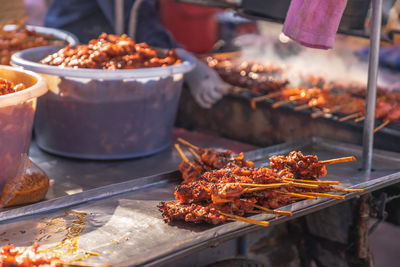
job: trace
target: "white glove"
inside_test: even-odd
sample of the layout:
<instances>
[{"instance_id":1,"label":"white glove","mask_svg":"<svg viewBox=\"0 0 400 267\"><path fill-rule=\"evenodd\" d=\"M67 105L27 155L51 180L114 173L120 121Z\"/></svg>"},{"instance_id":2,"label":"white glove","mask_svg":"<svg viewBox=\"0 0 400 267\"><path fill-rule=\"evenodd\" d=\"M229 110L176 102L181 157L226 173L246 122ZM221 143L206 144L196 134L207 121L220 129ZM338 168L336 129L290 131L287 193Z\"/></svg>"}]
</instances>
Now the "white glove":
<instances>
[{"instance_id":1,"label":"white glove","mask_svg":"<svg viewBox=\"0 0 400 267\"><path fill-rule=\"evenodd\" d=\"M185 81L188 85L193 97L200 106L204 108L211 108L211 106L219 100L228 92L229 88L222 80L217 73L203 62L201 60L197 60L195 68L190 72L185 75Z\"/></svg>"}]
</instances>

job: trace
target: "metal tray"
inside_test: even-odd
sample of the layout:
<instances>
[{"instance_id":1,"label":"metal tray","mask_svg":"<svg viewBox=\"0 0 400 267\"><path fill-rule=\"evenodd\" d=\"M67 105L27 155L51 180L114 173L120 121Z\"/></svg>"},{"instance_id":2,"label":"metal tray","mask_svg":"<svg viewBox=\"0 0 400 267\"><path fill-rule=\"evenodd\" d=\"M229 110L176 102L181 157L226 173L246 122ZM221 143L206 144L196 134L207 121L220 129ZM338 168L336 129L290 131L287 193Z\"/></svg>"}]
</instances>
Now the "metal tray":
<instances>
[{"instance_id":1,"label":"metal tray","mask_svg":"<svg viewBox=\"0 0 400 267\"><path fill-rule=\"evenodd\" d=\"M200 224L177 223L170 225L164 223L160 213L156 207L159 202L173 199L173 189L179 182L179 173L173 172L168 174L142 178L102 187L73 195L59 198L27 207L1 213L0 238L0 245L10 243L20 246L27 246L37 242L44 247L54 246L66 238L66 232L75 217L66 214L66 210L70 210L88 213L83 221L79 241L79 248L100 252L99 256L91 257L86 260L88 263L111 264L115 266L152 265L167 263L206 247L216 245L221 242L260 228L256 226L238 222L233 222L218 226L212 226ZM369 173L359 170L360 162L329 165L327 179L341 181L341 186L362 188L369 192L400 181L400 154L391 152L375 151L373 158L373 171ZM287 153L292 150L301 150L307 154L317 154L321 160L350 155L361 158L361 147L319 138L312 138L303 142L287 143L246 153L246 158L256 160L258 165L264 165L270 155ZM343 200L329 199L301 201L281 208L294 212L292 217L275 217L267 214L253 216L254 219L271 220L271 226L296 218L338 203ZM358 193L347 194L347 199L359 196Z\"/></svg>"}]
</instances>

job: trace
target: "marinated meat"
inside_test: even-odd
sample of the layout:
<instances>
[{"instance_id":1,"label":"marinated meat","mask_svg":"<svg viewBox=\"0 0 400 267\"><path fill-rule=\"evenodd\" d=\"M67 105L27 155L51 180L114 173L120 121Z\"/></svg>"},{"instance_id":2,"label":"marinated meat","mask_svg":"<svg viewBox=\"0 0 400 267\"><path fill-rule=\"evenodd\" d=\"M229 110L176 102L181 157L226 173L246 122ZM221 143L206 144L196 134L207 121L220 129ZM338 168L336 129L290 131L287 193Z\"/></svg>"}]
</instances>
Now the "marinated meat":
<instances>
[{"instance_id":1,"label":"marinated meat","mask_svg":"<svg viewBox=\"0 0 400 267\"><path fill-rule=\"evenodd\" d=\"M20 91L26 89L26 87L23 83L19 83L15 85L14 83L6 79L0 78L0 96L9 94Z\"/></svg>"},{"instance_id":2,"label":"marinated meat","mask_svg":"<svg viewBox=\"0 0 400 267\"><path fill-rule=\"evenodd\" d=\"M111 34L107 34L103 33L96 39L91 40L88 45L78 45L75 49L70 45L53 54L46 57L40 61L43 64L65 67L79 68L100 69L110 70L125 69L147 68L154 67L164 67L180 63L181 61L174 49L163 52L150 47L145 43L136 43L126 35L119 36Z\"/></svg>"},{"instance_id":3,"label":"marinated meat","mask_svg":"<svg viewBox=\"0 0 400 267\"><path fill-rule=\"evenodd\" d=\"M58 45L64 45L67 43L64 41L55 39L52 35L50 35L39 33L34 30L30 30L26 29L24 25L21 25L10 31L6 31L0 28L0 64L6 65L10 65L10 59L13 53L26 49L41 46Z\"/></svg>"}]
</instances>

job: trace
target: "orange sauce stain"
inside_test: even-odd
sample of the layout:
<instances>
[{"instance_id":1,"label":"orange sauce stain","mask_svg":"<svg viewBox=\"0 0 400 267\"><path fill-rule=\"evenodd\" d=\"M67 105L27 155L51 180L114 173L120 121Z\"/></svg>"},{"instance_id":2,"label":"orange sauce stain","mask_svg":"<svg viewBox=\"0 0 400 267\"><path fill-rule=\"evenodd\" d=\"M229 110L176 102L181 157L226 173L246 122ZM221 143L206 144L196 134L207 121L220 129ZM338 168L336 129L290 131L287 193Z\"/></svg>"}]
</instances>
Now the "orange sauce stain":
<instances>
[{"instance_id":1,"label":"orange sauce stain","mask_svg":"<svg viewBox=\"0 0 400 267\"><path fill-rule=\"evenodd\" d=\"M68 262L74 262L81 261L90 257L95 256L101 255L97 252L90 251L79 248L78 242L81 234L84 230L86 226L86 222L85 220L87 213L83 212L74 211L70 210L65 212L65 216L55 218L51 220L52 225L58 225L66 223L65 228L66 233L64 239L58 244L41 251L39 252L50 252L60 257L66 257L71 258ZM73 216L72 220L70 221L66 218Z\"/></svg>"}]
</instances>

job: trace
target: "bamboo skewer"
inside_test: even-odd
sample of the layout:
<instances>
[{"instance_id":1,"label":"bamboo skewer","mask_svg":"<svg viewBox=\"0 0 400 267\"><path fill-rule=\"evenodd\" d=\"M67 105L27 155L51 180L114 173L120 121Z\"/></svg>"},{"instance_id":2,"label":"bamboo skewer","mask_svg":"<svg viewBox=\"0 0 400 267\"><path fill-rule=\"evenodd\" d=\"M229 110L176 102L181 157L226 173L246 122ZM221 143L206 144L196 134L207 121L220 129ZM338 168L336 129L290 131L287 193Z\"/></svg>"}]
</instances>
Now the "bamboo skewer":
<instances>
[{"instance_id":1,"label":"bamboo skewer","mask_svg":"<svg viewBox=\"0 0 400 267\"><path fill-rule=\"evenodd\" d=\"M334 113L340 110L342 108L339 106L335 106L331 108L325 108L312 114L311 115L312 119L313 117L314 119L325 115L325 114L329 114Z\"/></svg>"},{"instance_id":2,"label":"bamboo skewer","mask_svg":"<svg viewBox=\"0 0 400 267\"><path fill-rule=\"evenodd\" d=\"M230 199L222 198L217 195L212 194L211 197L212 202L215 204L221 204L231 202L234 200L232 199Z\"/></svg>"},{"instance_id":3,"label":"bamboo skewer","mask_svg":"<svg viewBox=\"0 0 400 267\"><path fill-rule=\"evenodd\" d=\"M315 189L319 188L319 185L313 184L302 183L294 182L290 182L292 181L288 182L288 185L292 185L296 187L307 188Z\"/></svg>"},{"instance_id":4,"label":"bamboo skewer","mask_svg":"<svg viewBox=\"0 0 400 267\"><path fill-rule=\"evenodd\" d=\"M195 150L199 150L200 148L194 145L183 139L179 137L178 139L177 137L177 141L186 146L193 148Z\"/></svg>"},{"instance_id":5,"label":"bamboo skewer","mask_svg":"<svg viewBox=\"0 0 400 267\"><path fill-rule=\"evenodd\" d=\"M304 104L299 106L298 106L294 108L295 111L299 111L307 109L313 107L313 106L308 104Z\"/></svg>"},{"instance_id":6,"label":"bamboo skewer","mask_svg":"<svg viewBox=\"0 0 400 267\"><path fill-rule=\"evenodd\" d=\"M255 96L252 100L255 102L258 102L266 100L280 96L283 93L279 92L275 92L271 93L264 95L256 97Z\"/></svg>"},{"instance_id":7,"label":"bamboo skewer","mask_svg":"<svg viewBox=\"0 0 400 267\"><path fill-rule=\"evenodd\" d=\"M353 156L348 156L350 157L345 157L333 159L321 161L318 162L323 165L328 165L332 164L341 163L347 162L356 161L356 158Z\"/></svg>"},{"instance_id":8,"label":"bamboo skewer","mask_svg":"<svg viewBox=\"0 0 400 267\"><path fill-rule=\"evenodd\" d=\"M190 147L188 148L190 149L188 149L192 155L196 158L198 162L202 162L202 160L200 156L199 156L195 150Z\"/></svg>"},{"instance_id":9,"label":"bamboo skewer","mask_svg":"<svg viewBox=\"0 0 400 267\"><path fill-rule=\"evenodd\" d=\"M278 215L280 214L276 214L268 211L260 210L253 210L251 211L246 211L246 213L253 214L273 214L277 216Z\"/></svg>"},{"instance_id":10,"label":"bamboo skewer","mask_svg":"<svg viewBox=\"0 0 400 267\"><path fill-rule=\"evenodd\" d=\"M375 133L379 131L381 129L388 125L390 122L389 120L385 120L382 124L375 128L373 132Z\"/></svg>"},{"instance_id":11,"label":"bamboo skewer","mask_svg":"<svg viewBox=\"0 0 400 267\"><path fill-rule=\"evenodd\" d=\"M253 203L249 203L246 199L239 199L244 202L245 202L249 205L256 208L261 210L267 213L278 215L288 216L292 216L292 212L286 211L275 210L269 209L259 205ZM232 199L223 199L216 195L213 195L211 196L214 204L220 204L224 203L231 202L234 200Z\"/></svg>"},{"instance_id":12,"label":"bamboo skewer","mask_svg":"<svg viewBox=\"0 0 400 267\"><path fill-rule=\"evenodd\" d=\"M319 110L319 111L312 113L311 116L313 119L318 118L325 115L326 114L330 112L326 112L322 110Z\"/></svg>"},{"instance_id":13,"label":"bamboo skewer","mask_svg":"<svg viewBox=\"0 0 400 267\"><path fill-rule=\"evenodd\" d=\"M301 193L286 192L278 191L274 191L275 193L279 193L292 196L300 198L314 199L318 199L317 198L316 196L306 195L302 193L300 194Z\"/></svg>"},{"instance_id":14,"label":"bamboo skewer","mask_svg":"<svg viewBox=\"0 0 400 267\"><path fill-rule=\"evenodd\" d=\"M259 221L247 218L246 218L239 216L231 214L229 214L222 212L218 210L219 213L224 216L232 220L245 222L248 223L262 226L266 227L269 226L270 223L267 221Z\"/></svg>"},{"instance_id":15,"label":"bamboo skewer","mask_svg":"<svg viewBox=\"0 0 400 267\"><path fill-rule=\"evenodd\" d=\"M288 97L288 98L277 102L272 105L273 108L277 108L283 105L295 102L295 101L301 99L303 97L300 93L300 95L295 95Z\"/></svg>"},{"instance_id":16,"label":"bamboo skewer","mask_svg":"<svg viewBox=\"0 0 400 267\"><path fill-rule=\"evenodd\" d=\"M230 90L235 93L240 93L248 90L248 89L240 87L234 86L233 87L229 87Z\"/></svg>"},{"instance_id":17,"label":"bamboo skewer","mask_svg":"<svg viewBox=\"0 0 400 267\"><path fill-rule=\"evenodd\" d=\"M179 144L175 144L175 149L177 150L183 161L188 162L189 162L188 158L186 157L181 149Z\"/></svg>"},{"instance_id":18,"label":"bamboo skewer","mask_svg":"<svg viewBox=\"0 0 400 267\"><path fill-rule=\"evenodd\" d=\"M217 53L212 55L213 57L220 60L229 59L239 56L241 53L241 51L235 51L231 52L227 52Z\"/></svg>"},{"instance_id":19,"label":"bamboo skewer","mask_svg":"<svg viewBox=\"0 0 400 267\"><path fill-rule=\"evenodd\" d=\"M251 188L245 188L243 191L243 193L247 193L251 192L262 191L267 189L271 189L278 188L280 187L268 187L270 188L262 187L255 187Z\"/></svg>"},{"instance_id":20,"label":"bamboo skewer","mask_svg":"<svg viewBox=\"0 0 400 267\"><path fill-rule=\"evenodd\" d=\"M302 94L298 94L300 95L293 95L288 97L289 100L294 101L298 100L303 98L305 96Z\"/></svg>"},{"instance_id":21,"label":"bamboo skewer","mask_svg":"<svg viewBox=\"0 0 400 267\"><path fill-rule=\"evenodd\" d=\"M284 100L282 100L277 102L273 104L272 103L272 108L274 108L274 109L286 104L292 103L293 101L294 100L286 99Z\"/></svg>"},{"instance_id":22,"label":"bamboo skewer","mask_svg":"<svg viewBox=\"0 0 400 267\"><path fill-rule=\"evenodd\" d=\"M279 215L287 216L291 216L293 215L292 212L286 211L275 210L269 209L259 205L250 203L248 203L252 206L263 211L274 214Z\"/></svg>"},{"instance_id":23,"label":"bamboo skewer","mask_svg":"<svg viewBox=\"0 0 400 267\"><path fill-rule=\"evenodd\" d=\"M277 183L265 184L261 184L243 183L226 183L226 185L231 185L229 184L235 185L239 185L253 187L258 187L267 189L268 188L278 188L285 185L288 185L288 183Z\"/></svg>"},{"instance_id":24,"label":"bamboo skewer","mask_svg":"<svg viewBox=\"0 0 400 267\"><path fill-rule=\"evenodd\" d=\"M339 195L330 194L324 193L310 192L306 192L308 193L303 193L303 194L312 196L316 196L329 198L338 199L344 200L345 198L345 196Z\"/></svg>"},{"instance_id":25,"label":"bamboo skewer","mask_svg":"<svg viewBox=\"0 0 400 267\"><path fill-rule=\"evenodd\" d=\"M347 192L351 193L354 192L364 192L364 189L349 189L337 188L333 188L333 191L336 192Z\"/></svg>"},{"instance_id":26,"label":"bamboo skewer","mask_svg":"<svg viewBox=\"0 0 400 267\"><path fill-rule=\"evenodd\" d=\"M326 112L332 113L337 112L342 109L342 106L338 105L339 106L330 107L332 108L327 108L328 111Z\"/></svg>"},{"instance_id":27,"label":"bamboo skewer","mask_svg":"<svg viewBox=\"0 0 400 267\"><path fill-rule=\"evenodd\" d=\"M284 181L296 181L304 183L318 184L329 185L338 185L339 183L339 181L328 181L312 180L306 180L296 179L284 178Z\"/></svg>"},{"instance_id":28,"label":"bamboo skewer","mask_svg":"<svg viewBox=\"0 0 400 267\"><path fill-rule=\"evenodd\" d=\"M78 262L70 262L72 263L64 262L60 262L62 265L62 267L108 267L112 265L96 264L92 263Z\"/></svg>"},{"instance_id":29,"label":"bamboo skewer","mask_svg":"<svg viewBox=\"0 0 400 267\"><path fill-rule=\"evenodd\" d=\"M355 112L357 113L350 114L346 116L339 119L338 121L341 122L357 117L360 115L360 112Z\"/></svg>"},{"instance_id":30,"label":"bamboo skewer","mask_svg":"<svg viewBox=\"0 0 400 267\"><path fill-rule=\"evenodd\" d=\"M365 116L362 116L354 120L354 122L360 122L364 120L365 118Z\"/></svg>"}]
</instances>

